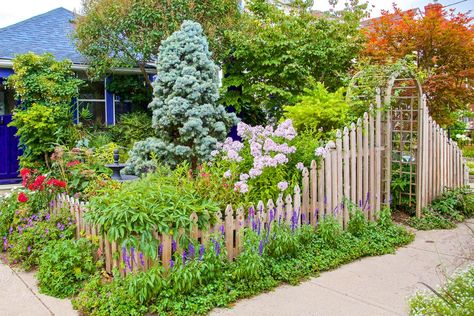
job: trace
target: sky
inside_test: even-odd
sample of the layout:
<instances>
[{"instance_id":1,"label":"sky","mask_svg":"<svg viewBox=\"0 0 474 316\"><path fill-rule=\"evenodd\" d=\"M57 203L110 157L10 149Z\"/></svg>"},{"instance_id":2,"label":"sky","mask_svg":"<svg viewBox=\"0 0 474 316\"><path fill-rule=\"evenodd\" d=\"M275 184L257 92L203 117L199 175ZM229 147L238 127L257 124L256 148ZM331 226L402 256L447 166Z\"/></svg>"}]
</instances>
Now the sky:
<instances>
[{"instance_id":1,"label":"sky","mask_svg":"<svg viewBox=\"0 0 474 316\"><path fill-rule=\"evenodd\" d=\"M59 7L63 7L72 11L80 11L82 0L0 0L0 28L6 26L16 23L34 16L51 10ZM394 1L401 9L408 9L418 7L422 7L434 0L367 0L372 8L371 17L375 17L380 15L380 10L385 9L390 9ZM474 10L474 0L439 0L438 2L444 5L447 5L462 1L450 7L463 12L470 10ZM321 10L326 10L330 8L329 4L327 0L314 0L316 9ZM341 0L340 2L345 2Z\"/></svg>"}]
</instances>

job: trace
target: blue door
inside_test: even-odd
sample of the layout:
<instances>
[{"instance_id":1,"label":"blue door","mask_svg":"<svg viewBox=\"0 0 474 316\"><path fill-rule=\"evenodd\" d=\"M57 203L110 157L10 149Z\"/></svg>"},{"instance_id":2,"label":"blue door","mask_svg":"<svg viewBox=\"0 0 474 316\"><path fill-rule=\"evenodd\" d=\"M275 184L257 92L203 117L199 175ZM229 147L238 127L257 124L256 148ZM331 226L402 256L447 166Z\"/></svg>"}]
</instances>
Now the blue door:
<instances>
[{"instance_id":1,"label":"blue door","mask_svg":"<svg viewBox=\"0 0 474 316\"><path fill-rule=\"evenodd\" d=\"M7 90L6 90L0 81L0 184L14 183L18 182L19 175L18 174L19 165L18 160L19 156L18 141L17 137L15 136L16 128L7 126L12 121L12 116L11 114L15 104L12 92Z\"/></svg>"}]
</instances>

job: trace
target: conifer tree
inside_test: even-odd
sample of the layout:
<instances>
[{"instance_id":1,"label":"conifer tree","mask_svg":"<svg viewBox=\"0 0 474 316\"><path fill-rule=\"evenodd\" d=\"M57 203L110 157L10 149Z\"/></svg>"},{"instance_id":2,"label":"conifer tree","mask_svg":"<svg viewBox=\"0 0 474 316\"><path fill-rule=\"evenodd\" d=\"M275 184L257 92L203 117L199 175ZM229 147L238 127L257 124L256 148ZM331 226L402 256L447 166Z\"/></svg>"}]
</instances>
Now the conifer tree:
<instances>
[{"instance_id":1,"label":"conifer tree","mask_svg":"<svg viewBox=\"0 0 474 316\"><path fill-rule=\"evenodd\" d=\"M208 43L200 24L192 21L184 21L181 28L164 41L160 48L157 63L157 77L153 84L154 90L154 98L149 106L153 113L153 126L156 131L156 137L149 138L142 142L136 143L130 155L131 170L135 173L141 173L154 168L155 163L151 162L151 158L172 166L184 161L189 161L193 169L197 167L198 163L207 160L219 141L223 141L227 135L228 129L238 121L235 114L227 113L222 105L218 105L218 68L211 59Z\"/></svg>"}]
</instances>

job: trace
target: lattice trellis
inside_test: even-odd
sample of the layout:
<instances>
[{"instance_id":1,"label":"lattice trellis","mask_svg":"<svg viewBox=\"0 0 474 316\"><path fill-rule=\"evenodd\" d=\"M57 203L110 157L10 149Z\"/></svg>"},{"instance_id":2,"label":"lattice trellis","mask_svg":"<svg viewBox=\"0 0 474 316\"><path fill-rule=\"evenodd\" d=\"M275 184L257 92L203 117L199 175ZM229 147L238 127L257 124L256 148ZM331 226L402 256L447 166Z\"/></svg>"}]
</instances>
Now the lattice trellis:
<instances>
[{"instance_id":1,"label":"lattice trellis","mask_svg":"<svg viewBox=\"0 0 474 316\"><path fill-rule=\"evenodd\" d=\"M397 203L403 202L410 207L416 206L416 195L418 150L417 137L419 131L418 120L422 91L421 86L412 73L405 68L389 75L380 75L376 77L363 78L368 75L362 71L354 76L348 89L347 100L353 104L366 103L365 106L372 103L378 90L373 86L374 82L381 87L380 94L383 100L384 113L383 118L384 137L382 141L383 161L382 169L383 175L382 185L385 205L393 201ZM391 196L391 185L403 185L404 190L397 190L398 196Z\"/></svg>"}]
</instances>

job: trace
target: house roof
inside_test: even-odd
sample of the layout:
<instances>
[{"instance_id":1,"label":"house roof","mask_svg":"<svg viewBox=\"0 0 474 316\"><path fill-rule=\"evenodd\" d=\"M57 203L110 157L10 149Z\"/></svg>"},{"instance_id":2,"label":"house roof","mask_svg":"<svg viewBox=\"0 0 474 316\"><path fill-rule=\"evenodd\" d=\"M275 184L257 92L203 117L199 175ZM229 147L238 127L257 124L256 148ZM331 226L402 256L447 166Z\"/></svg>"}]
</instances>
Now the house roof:
<instances>
[{"instance_id":1,"label":"house roof","mask_svg":"<svg viewBox=\"0 0 474 316\"><path fill-rule=\"evenodd\" d=\"M71 36L74 27L72 22L75 17L74 13L62 7L0 29L0 59L13 59L16 54L21 54L29 52L33 52L37 54L42 54L47 52L52 53L58 60L69 59L76 64L82 64L86 63L86 59L80 54L77 51Z\"/></svg>"}]
</instances>

